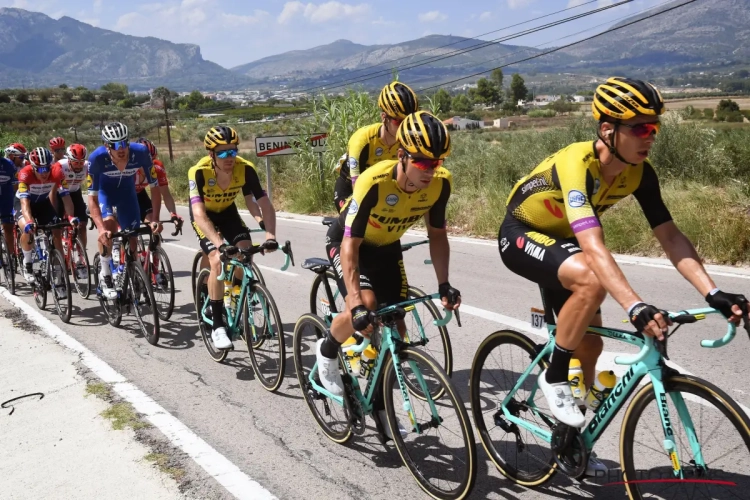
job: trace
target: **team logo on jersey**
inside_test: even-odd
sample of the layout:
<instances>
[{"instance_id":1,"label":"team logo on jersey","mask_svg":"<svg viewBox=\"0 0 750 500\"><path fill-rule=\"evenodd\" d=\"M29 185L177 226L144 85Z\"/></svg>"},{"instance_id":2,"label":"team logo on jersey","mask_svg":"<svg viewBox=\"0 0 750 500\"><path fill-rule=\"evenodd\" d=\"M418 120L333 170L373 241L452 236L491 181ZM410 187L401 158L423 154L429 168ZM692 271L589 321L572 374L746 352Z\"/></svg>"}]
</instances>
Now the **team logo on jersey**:
<instances>
[{"instance_id":1,"label":"team logo on jersey","mask_svg":"<svg viewBox=\"0 0 750 500\"><path fill-rule=\"evenodd\" d=\"M150 170L151 179L156 180L157 176L157 172L156 167L152 166Z\"/></svg>"},{"instance_id":2,"label":"team logo on jersey","mask_svg":"<svg viewBox=\"0 0 750 500\"><path fill-rule=\"evenodd\" d=\"M20 193L24 193L28 191L28 186L24 183L20 183L18 187L18 192Z\"/></svg>"},{"instance_id":3,"label":"team logo on jersey","mask_svg":"<svg viewBox=\"0 0 750 500\"><path fill-rule=\"evenodd\" d=\"M189 183L189 188L191 191L196 189L196 184L194 180L190 180Z\"/></svg>"},{"instance_id":4,"label":"team logo on jersey","mask_svg":"<svg viewBox=\"0 0 750 500\"><path fill-rule=\"evenodd\" d=\"M216 185L216 180L212 178L208 180L208 184L211 188L212 187Z\"/></svg>"},{"instance_id":5,"label":"team logo on jersey","mask_svg":"<svg viewBox=\"0 0 750 500\"><path fill-rule=\"evenodd\" d=\"M595 179L594 183L593 194L597 194L601 186L601 182L600 179Z\"/></svg>"},{"instance_id":6,"label":"team logo on jersey","mask_svg":"<svg viewBox=\"0 0 750 500\"><path fill-rule=\"evenodd\" d=\"M387 196L385 200L387 204L391 206L395 206L398 202L399 201L399 197L395 194L391 194Z\"/></svg>"},{"instance_id":7,"label":"team logo on jersey","mask_svg":"<svg viewBox=\"0 0 750 500\"><path fill-rule=\"evenodd\" d=\"M349 158L348 159L348 165L350 170L353 169L357 168L358 164L358 162L355 158L351 157Z\"/></svg>"},{"instance_id":8,"label":"team logo on jersey","mask_svg":"<svg viewBox=\"0 0 750 500\"><path fill-rule=\"evenodd\" d=\"M68 185L69 187L67 180L63 178L60 182L61 187L65 189L68 189Z\"/></svg>"},{"instance_id":9,"label":"team logo on jersey","mask_svg":"<svg viewBox=\"0 0 750 500\"><path fill-rule=\"evenodd\" d=\"M383 152L383 148L379 147L375 149L375 155L379 157L380 156L381 156Z\"/></svg>"},{"instance_id":10,"label":"team logo on jersey","mask_svg":"<svg viewBox=\"0 0 750 500\"><path fill-rule=\"evenodd\" d=\"M583 193L577 190L571 190L568 194L568 205L572 208L577 208L581 207L586 203L586 199Z\"/></svg>"},{"instance_id":11,"label":"team logo on jersey","mask_svg":"<svg viewBox=\"0 0 750 500\"><path fill-rule=\"evenodd\" d=\"M353 215L357 213L359 208L357 202L353 199L352 199L349 206L348 213L348 214Z\"/></svg>"},{"instance_id":12,"label":"team logo on jersey","mask_svg":"<svg viewBox=\"0 0 750 500\"><path fill-rule=\"evenodd\" d=\"M93 182L92 177L91 175L87 175L86 179L85 184L86 189L90 189L91 186Z\"/></svg>"}]
</instances>

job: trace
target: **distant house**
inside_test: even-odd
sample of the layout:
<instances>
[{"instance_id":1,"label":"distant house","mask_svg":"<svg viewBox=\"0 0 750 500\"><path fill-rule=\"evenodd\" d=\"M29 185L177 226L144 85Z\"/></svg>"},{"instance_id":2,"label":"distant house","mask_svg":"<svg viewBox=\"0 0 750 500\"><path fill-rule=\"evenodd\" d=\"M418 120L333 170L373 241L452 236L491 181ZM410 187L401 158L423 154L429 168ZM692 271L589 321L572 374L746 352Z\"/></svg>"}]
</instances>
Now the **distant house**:
<instances>
[{"instance_id":1,"label":"distant house","mask_svg":"<svg viewBox=\"0 0 750 500\"><path fill-rule=\"evenodd\" d=\"M587 101L587 100L586 96L577 95L573 95L572 97L574 102L579 103L583 103Z\"/></svg>"},{"instance_id":2,"label":"distant house","mask_svg":"<svg viewBox=\"0 0 750 500\"><path fill-rule=\"evenodd\" d=\"M484 122L482 121L459 117L455 116L442 122L447 126L451 126L455 130L460 130L473 129L484 128Z\"/></svg>"}]
</instances>

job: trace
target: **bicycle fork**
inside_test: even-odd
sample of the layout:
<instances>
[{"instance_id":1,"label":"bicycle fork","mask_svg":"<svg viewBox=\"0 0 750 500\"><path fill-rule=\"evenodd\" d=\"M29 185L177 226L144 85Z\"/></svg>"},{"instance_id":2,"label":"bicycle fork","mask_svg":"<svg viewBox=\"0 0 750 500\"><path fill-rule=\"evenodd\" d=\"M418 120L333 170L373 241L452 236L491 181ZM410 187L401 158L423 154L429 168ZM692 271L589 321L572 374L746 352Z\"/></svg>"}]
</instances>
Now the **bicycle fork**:
<instances>
[{"instance_id":1,"label":"bicycle fork","mask_svg":"<svg viewBox=\"0 0 750 500\"><path fill-rule=\"evenodd\" d=\"M410 360L407 361L414 376L421 390L429 404L432 417L430 421L425 423L419 423L416 419L409 395L409 391L404 379L404 375L399 362L399 357L396 344L391 343L390 347L392 362L403 400L403 409L407 412L413 431L418 435L430 428L436 428L443 422L438 413L437 409L426 382L417 366L417 362Z\"/></svg>"}]
</instances>

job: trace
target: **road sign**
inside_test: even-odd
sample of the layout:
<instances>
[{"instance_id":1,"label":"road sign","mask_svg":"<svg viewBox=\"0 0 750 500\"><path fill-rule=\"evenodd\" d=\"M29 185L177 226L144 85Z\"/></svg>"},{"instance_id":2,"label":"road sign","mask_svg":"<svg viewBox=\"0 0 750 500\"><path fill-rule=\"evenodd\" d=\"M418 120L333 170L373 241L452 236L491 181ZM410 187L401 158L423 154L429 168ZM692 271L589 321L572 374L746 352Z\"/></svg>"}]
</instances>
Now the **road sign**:
<instances>
[{"instance_id":1,"label":"road sign","mask_svg":"<svg viewBox=\"0 0 750 500\"><path fill-rule=\"evenodd\" d=\"M282 155L291 155L296 154L296 150L291 146L299 141L298 136L276 136L274 137L256 137L255 142L256 155L259 157L264 157ZM327 133L316 133L311 136L309 140L313 148L313 152L318 153L326 152L327 137Z\"/></svg>"}]
</instances>

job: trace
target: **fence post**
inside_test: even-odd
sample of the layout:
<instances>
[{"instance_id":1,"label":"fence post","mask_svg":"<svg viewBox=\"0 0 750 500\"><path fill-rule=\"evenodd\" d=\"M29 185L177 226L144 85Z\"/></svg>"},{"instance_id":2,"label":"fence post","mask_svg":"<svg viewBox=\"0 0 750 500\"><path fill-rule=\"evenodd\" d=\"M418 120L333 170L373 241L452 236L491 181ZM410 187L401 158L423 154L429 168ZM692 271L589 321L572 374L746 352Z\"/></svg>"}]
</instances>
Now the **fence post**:
<instances>
[{"instance_id":1,"label":"fence post","mask_svg":"<svg viewBox=\"0 0 750 500\"><path fill-rule=\"evenodd\" d=\"M322 188L324 184L324 173L322 165L322 154L320 151L318 154L318 166L320 178L320 183Z\"/></svg>"},{"instance_id":2,"label":"fence post","mask_svg":"<svg viewBox=\"0 0 750 500\"><path fill-rule=\"evenodd\" d=\"M266 166L267 188L267 195L270 201L272 202L272 194L271 173L270 160L269 156L266 156L265 159Z\"/></svg>"}]
</instances>

